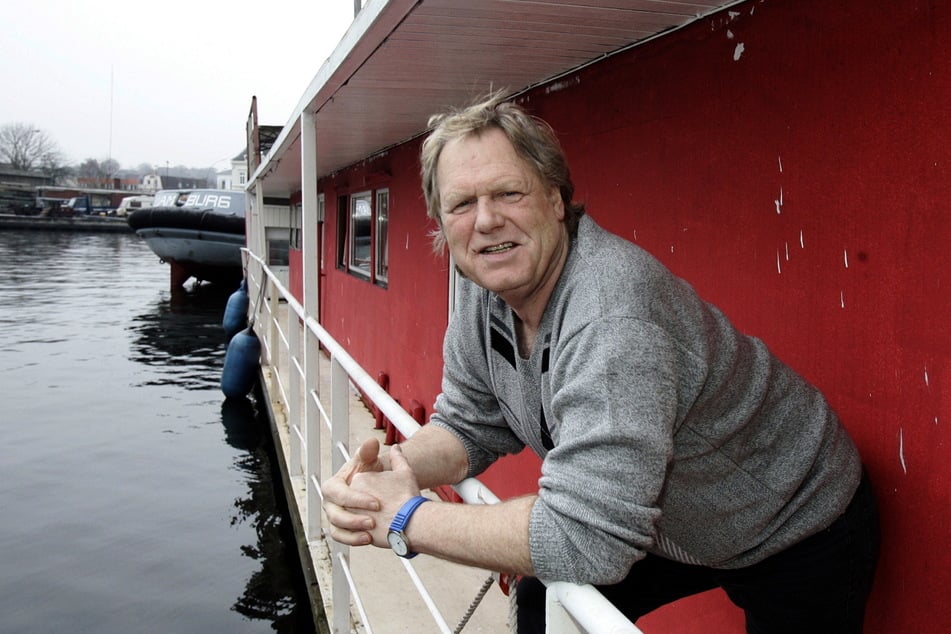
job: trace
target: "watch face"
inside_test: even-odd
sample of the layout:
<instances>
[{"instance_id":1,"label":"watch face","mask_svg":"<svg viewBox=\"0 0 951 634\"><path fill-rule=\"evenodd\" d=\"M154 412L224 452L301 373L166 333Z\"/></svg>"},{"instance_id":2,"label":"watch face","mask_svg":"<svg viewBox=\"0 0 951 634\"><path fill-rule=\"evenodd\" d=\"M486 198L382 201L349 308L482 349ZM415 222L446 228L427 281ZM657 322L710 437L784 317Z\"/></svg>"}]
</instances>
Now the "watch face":
<instances>
[{"instance_id":1,"label":"watch face","mask_svg":"<svg viewBox=\"0 0 951 634\"><path fill-rule=\"evenodd\" d=\"M403 535L398 532L392 531L388 533L387 538L391 548L397 556L405 557L409 552L409 547Z\"/></svg>"}]
</instances>

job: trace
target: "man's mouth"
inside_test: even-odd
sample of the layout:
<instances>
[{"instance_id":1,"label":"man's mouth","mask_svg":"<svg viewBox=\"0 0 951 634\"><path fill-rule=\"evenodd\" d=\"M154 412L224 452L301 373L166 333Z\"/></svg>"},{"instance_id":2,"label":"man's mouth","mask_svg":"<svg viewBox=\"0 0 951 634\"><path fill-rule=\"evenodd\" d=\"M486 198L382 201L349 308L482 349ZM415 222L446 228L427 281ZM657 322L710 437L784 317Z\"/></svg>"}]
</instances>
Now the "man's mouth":
<instances>
[{"instance_id":1,"label":"man's mouth","mask_svg":"<svg viewBox=\"0 0 951 634\"><path fill-rule=\"evenodd\" d=\"M503 252L515 247L515 244L511 242L505 242L499 244L490 246L482 249L481 253L487 254L491 254Z\"/></svg>"}]
</instances>

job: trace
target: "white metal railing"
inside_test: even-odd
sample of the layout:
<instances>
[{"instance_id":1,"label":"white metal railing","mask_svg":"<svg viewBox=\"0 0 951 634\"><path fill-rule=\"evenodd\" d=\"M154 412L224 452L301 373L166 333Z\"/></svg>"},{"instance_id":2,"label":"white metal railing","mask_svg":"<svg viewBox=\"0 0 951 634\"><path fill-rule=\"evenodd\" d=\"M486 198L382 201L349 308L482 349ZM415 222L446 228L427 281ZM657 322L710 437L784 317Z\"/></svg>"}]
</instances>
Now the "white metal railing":
<instances>
[{"instance_id":1,"label":"white metal railing","mask_svg":"<svg viewBox=\"0 0 951 634\"><path fill-rule=\"evenodd\" d=\"M335 472L349 460L349 395L352 382L405 437L411 437L420 426L347 352L312 316L305 315L304 309L258 256L243 248L250 302L249 313L262 344L262 363L271 367L279 399L285 410L289 432L288 468L293 476L304 476L306 508L300 515L308 545L324 539L329 546L332 563L332 606L354 605L367 633L372 631L349 565L349 548L331 540L321 510L320 422L330 431L332 464L331 471ZM547 581L547 632L554 634L640 634L640 630L592 586ZM476 479L467 479L453 487L465 502L471 504L492 504L500 502L495 494ZM408 560L401 560L441 632L452 633ZM331 371L329 408L325 408L319 393L318 358L321 346L329 357ZM333 609L332 630L338 633L352 632L350 609ZM288 308L282 321L278 307L283 300ZM286 377L281 370L281 365L287 365Z\"/></svg>"}]
</instances>

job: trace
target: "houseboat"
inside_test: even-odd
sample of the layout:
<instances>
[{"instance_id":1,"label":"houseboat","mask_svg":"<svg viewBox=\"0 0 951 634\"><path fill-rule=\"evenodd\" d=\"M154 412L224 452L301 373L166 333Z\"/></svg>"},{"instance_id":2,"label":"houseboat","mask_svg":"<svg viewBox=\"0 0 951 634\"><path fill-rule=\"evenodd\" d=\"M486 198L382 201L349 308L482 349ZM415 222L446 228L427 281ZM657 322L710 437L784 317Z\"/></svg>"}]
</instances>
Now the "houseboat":
<instances>
[{"instance_id":1,"label":"houseboat","mask_svg":"<svg viewBox=\"0 0 951 634\"><path fill-rule=\"evenodd\" d=\"M951 302L951 216L946 207L951 194L951 118L941 115L951 98L951 0L871 4L863 1L769 0L617 3L598 0L584 3L426 0L367 1L331 57L324 61L267 153L256 144L256 105L249 116L248 261L253 284L271 286L256 327L266 347L262 376L277 418L290 428L287 470L298 491L288 496L304 527L301 552L307 566L346 562L346 552L329 543L322 529L315 482L330 470L299 444L314 437L309 374L317 347L334 357L334 372L347 372L384 429L405 415L424 423L440 388L442 336L453 308L454 268L447 255L433 255L419 174L419 154L429 115L504 86L514 100L553 126L570 160L577 198L601 225L647 250L824 392L859 447L880 504L883 548L866 620L866 632L951 632L946 596L951 590L951 463L948 459L951 409ZM665 606L636 623L645 632L743 632L743 615L719 590ZM525 453L501 460L479 479L501 499L536 490L540 461ZM268 199L285 199L289 247L286 285L269 274L268 227L259 211ZM344 590L322 585L323 602L348 601L328 608L358 621L364 614ZM279 295L291 313L286 326L276 324ZM288 381L285 366L306 372Z\"/></svg>"}]
</instances>

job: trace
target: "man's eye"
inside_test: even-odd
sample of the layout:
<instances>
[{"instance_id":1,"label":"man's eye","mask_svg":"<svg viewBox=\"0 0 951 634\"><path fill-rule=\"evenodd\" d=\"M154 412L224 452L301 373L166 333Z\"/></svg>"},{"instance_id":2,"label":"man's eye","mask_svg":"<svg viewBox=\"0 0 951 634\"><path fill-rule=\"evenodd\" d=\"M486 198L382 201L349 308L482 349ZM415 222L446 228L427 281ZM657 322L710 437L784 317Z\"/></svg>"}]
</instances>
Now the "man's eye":
<instances>
[{"instance_id":1,"label":"man's eye","mask_svg":"<svg viewBox=\"0 0 951 634\"><path fill-rule=\"evenodd\" d=\"M517 191L507 191L502 194L502 198L507 201L511 202L515 202L522 199L521 198L525 195L521 192Z\"/></svg>"},{"instance_id":2,"label":"man's eye","mask_svg":"<svg viewBox=\"0 0 951 634\"><path fill-rule=\"evenodd\" d=\"M456 203L450 207L450 213L454 213L463 211L470 207L473 202L473 199L466 199Z\"/></svg>"}]
</instances>

